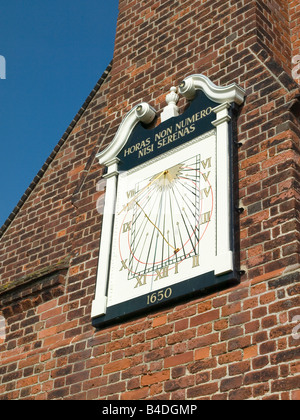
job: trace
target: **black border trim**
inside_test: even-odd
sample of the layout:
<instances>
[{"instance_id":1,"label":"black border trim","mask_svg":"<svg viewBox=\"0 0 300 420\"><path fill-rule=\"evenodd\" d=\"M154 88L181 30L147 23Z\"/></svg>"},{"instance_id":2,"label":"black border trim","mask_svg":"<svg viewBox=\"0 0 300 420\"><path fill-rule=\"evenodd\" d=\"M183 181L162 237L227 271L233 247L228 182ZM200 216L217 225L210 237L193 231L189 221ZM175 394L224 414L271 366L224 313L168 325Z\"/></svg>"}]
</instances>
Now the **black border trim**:
<instances>
[{"instance_id":1,"label":"black border trim","mask_svg":"<svg viewBox=\"0 0 300 420\"><path fill-rule=\"evenodd\" d=\"M172 305L176 302L192 297L203 295L211 293L215 290L220 290L225 285L229 285L238 281L237 273L233 272L216 277L213 270L196 277L155 291L113 306L108 307L106 315L96 317L91 321L94 328L102 328L125 320L141 314L144 315L157 309L166 306ZM168 298L164 298L160 301L152 304L147 302L153 294L157 297L160 291L164 297L167 290L172 288L172 295Z\"/></svg>"}]
</instances>

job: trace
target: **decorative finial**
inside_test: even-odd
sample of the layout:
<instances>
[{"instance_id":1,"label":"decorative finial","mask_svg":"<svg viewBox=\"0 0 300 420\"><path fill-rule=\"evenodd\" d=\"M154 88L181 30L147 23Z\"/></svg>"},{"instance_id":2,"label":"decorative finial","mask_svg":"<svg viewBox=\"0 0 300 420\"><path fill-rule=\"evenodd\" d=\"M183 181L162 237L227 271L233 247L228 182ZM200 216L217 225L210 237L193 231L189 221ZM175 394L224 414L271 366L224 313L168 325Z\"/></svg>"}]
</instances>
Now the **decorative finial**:
<instances>
[{"instance_id":1,"label":"decorative finial","mask_svg":"<svg viewBox=\"0 0 300 420\"><path fill-rule=\"evenodd\" d=\"M179 99L179 95L177 93L177 88L175 87L171 87L170 91L171 91L166 97L166 101L168 104L168 105L172 104L176 105L177 104Z\"/></svg>"},{"instance_id":2,"label":"decorative finial","mask_svg":"<svg viewBox=\"0 0 300 420\"><path fill-rule=\"evenodd\" d=\"M173 86L172 88L171 86L170 92L166 97L166 101L168 105L165 108L161 115L161 121L163 122L169 119L170 118L175 117L179 115L179 110L177 106L178 100L179 100L179 96L177 93L177 88Z\"/></svg>"}]
</instances>

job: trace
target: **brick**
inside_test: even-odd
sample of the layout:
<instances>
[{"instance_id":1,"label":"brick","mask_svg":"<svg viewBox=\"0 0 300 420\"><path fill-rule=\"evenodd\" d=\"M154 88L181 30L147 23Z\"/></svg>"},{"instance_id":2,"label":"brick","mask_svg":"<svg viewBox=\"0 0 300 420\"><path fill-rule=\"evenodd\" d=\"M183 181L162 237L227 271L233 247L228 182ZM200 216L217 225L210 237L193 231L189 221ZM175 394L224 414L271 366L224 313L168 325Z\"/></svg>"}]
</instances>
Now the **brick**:
<instances>
[{"instance_id":1,"label":"brick","mask_svg":"<svg viewBox=\"0 0 300 420\"><path fill-rule=\"evenodd\" d=\"M167 322L167 317L166 315L161 317L160 317L153 320L153 328L156 328L154 327L165 325Z\"/></svg>"},{"instance_id":2,"label":"brick","mask_svg":"<svg viewBox=\"0 0 300 420\"><path fill-rule=\"evenodd\" d=\"M269 364L269 358L267 356L264 356L260 357L253 359L252 363L253 369L260 369L264 367Z\"/></svg>"},{"instance_id":3,"label":"brick","mask_svg":"<svg viewBox=\"0 0 300 420\"><path fill-rule=\"evenodd\" d=\"M193 361L193 352L186 352L188 353L181 354L167 358L164 360L164 364L165 368L168 368L176 366L183 364L186 364L192 361Z\"/></svg>"},{"instance_id":4,"label":"brick","mask_svg":"<svg viewBox=\"0 0 300 420\"><path fill-rule=\"evenodd\" d=\"M200 386L194 388L188 389L187 394L188 399L193 399L199 397L205 396L207 395L211 395L215 394L218 390L218 383L213 383L211 384L200 385Z\"/></svg>"},{"instance_id":5,"label":"brick","mask_svg":"<svg viewBox=\"0 0 300 420\"><path fill-rule=\"evenodd\" d=\"M18 388L28 387L33 385L37 383L38 381L38 377L36 376L30 376L32 377L25 378L18 381L16 385L17 385Z\"/></svg>"},{"instance_id":6,"label":"brick","mask_svg":"<svg viewBox=\"0 0 300 420\"><path fill-rule=\"evenodd\" d=\"M89 378L89 373L87 370L86 372L82 371L84 372L80 372L70 375L69 374L66 378L66 384L69 385L77 383L81 383L85 381Z\"/></svg>"},{"instance_id":7,"label":"brick","mask_svg":"<svg viewBox=\"0 0 300 420\"><path fill-rule=\"evenodd\" d=\"M41 315L40 319L43 320L50 318L56 317L56 316L61 314L62 312L62 308L60 307L56 307L58 308L54 308L43 313Z\"/></svg>"},{"instance_id":8,"label":"brick","mask_svg":"<svg viewBox=\"0 0 300 420\"><path fill-rule=\"evenodd\" d=\"M155 329L149 330L146 334L146 339L152 339L170 334L173 330L173 325L169 324L171 325L163 325L159 327L153 328Z\"/></svg>"},{"instance_id":9,"label":"brick","mask_svg":"<svg viewBox=\"0 0 300 420\"><path fill-rule=\"evenodd\" d=\"M217 319L219 318L219 310L217 309L218 310L214 310L207 312L204 313L204 314L193 317L190 322L191 327L194 327L198 325L204 324Z\"/></svg>"},{"instance_id":10,"label":"brick","mask_svg":"<svg viewBox=\"0 0 300 420\"><path fill-rule=\"evenodd\" d=\"M22 369L26 367L33 366L39 363L40 356L38 355L34 355L32 356L20 361L19 364L19 368Z\"/></svg>"},{"instance_id":11,"label":"brick","mask_svg":"<svg viewBox=\"0 0 300 420\"><path fill-rule=\"evenodd\" d=\"M249 372L245 375L244 382L245 385L249 385L254 383L258 383L267 382L270 380L278 378L278 370L277 366L272 368L268 368L260 371L250 372Z\"/></svg>"},{"instance_id":12,"label":"brick","mask_svg":"<svg viewBox=\"0 0 300 420\"><path fill-rule=\"evenodd\" d=\"M241 336L244 335L243 330L243 328L239 326L234 327L230 328L227 331L223 331L221 334L221 341L233 339Z\"/></svg>"},{"instance_id":13,"label":"brick","mask_svg":"<svg viewBox=\"0 0 300 420\"><path fill-rule=\"evenodd\" d=\"M249 296L249 290L247 288L243 288L245 289L238 290L234 292L229 295L229 302L231 302L240 301L240 300L245 298Z\"/></svg>"},{"instance_id":14,"label":"brick","mask_svg":"<svg viewBox=\"0 0 300 420\"><path fill-rule=\"evenodd\" d=\"M234 376L243 374L251 370L250 362L248 361L244 361L246 362L242 362L236 363L234 364L229 367L229 372L230 376Z\"/></svg>"},{"instance_id":15,"label":"brick","mask_svg":"<svg viewBox=\"0 0 300 420\"><path fill-rule=\"evenodd\" d=\"M243 359L244 360L250 359L257 356L258 354L258 349L257 345L249 347L245 349L244 348Z\"/></svg>"},{"instance_id":16,"label":"brick","mask_svg":"<svg viewBox=\"0 0 300 420\"><path fill-rule=\"evenodd\" d=\"M217 356L223 354L227 352L227 345L226 343L222 343L214 346L212 346L211 353L212 356Z\"/></svg>"},{"instance_id":17,"label":"brick","mask_svg":"<svg viewBox=\"0 0 300 420\"><path fill-rule=\"evenodd\" d=\"M220 367L222 368L214 369L212 375L212 380L219 379L220 379L226 376L227 374L227 368L225 367Z\"/></svg>"},{"instance_id":18,"label":"brick","mask_svg":"<svg viewBox=\"0 0 300 420\"><path fill-rule=\"evenodd\" d=\"M276 351L276 342L268 342L260 345L259 349L259 353L263 355L264 354L272 353L272 352Z\"/></svg>"},{"instance_id":19,"label":"brick","mask_svg":"<svg viewBox=\"0 0 300 420\"><path fill-rule=\"evenodd\" d=\"M214 324L214 329L215 331L219 331L224 330L228 328L228 320L225 320L223 319L219 321L215 321Z\"/></svg>"},{"instance_id":20,"label":"brick","mask_svg":"<svg viewBox=\"0 0 300 420\"><path fill-rule=\"evenodd\" d=\"M204 348L202 349L196 350L195 353L195 360L202 360L210 357L210 348Z\"/></svg>"},{"instance_id":21,"label":"brick","mask_svg":"<svg viewBox=\"0 0 300 420\"><path fill-rule=\"evenodd\" d=\"M215 357L207 360L197 361L196 362L191 364L188 368L190 373L193 374L206 370L216 368L217 364L217 360Z\"/></svg>"},{"instance_id":22,"label":"brick","mask_svg":"<svg viewBox=\"0 0 300 420\"><path fill-rule=\"evenodd\" d=\"M215 298L213 301L213 306L214 308L218 308L226 305L227 299L226 295L221 297Z\"/></svg>"},{"instance_id":23,"label":"brick","mask_svg":"<svg viewBox=\"0 0 300 420\"><path fill-rule=\"evenodd\" d=\"M165 391L168 392L172 391L177 391L178 389L187 388L193 386L195 381L193 377L186 376L176 380L171 381L167 381L164 386Z\"/></svg>"},{"instance_id":24,"label":"brick","mask_svg":"<svg viewBox=\"0 0 300 420\"><path fill-rule=\"evenodd\" d=\"M238 401L251 399L253 394L253 392L251 388L241 388L243 389L239 389L232 391L230 391L229 396L229 400L238 400Z\"/></svg>"},{"instance_id":25,"label":"brick","mask_svg":"<svg viewBox=\"0 0 300 420\"><path fill-rule=\"evenodd\" d=\"M277 365L281 363L293 361L300 359L300 349L298 348L294 348L296 349L292 349L280 352L275 354L271 356L271 363Z\"/></svg>"},{"instance_id":26,"label":"brick","mask_svg":"<svg viewBox=\"0 0 300 420\"><path fill-rule=\"evenodd\" d=\"M290 399L298 401L300 400L300 392L299 390L297 391L293 391L292 394L292 398Z\"/></svg>"},{"instance_id":27,"label":"brick","mask_svg":"<svg viewBox=\"0 0 300 420\"><path fill-rule=\"evenodd\" d=\"M58 304L57 300L52 300L50 301L40 305L39 306L37 309L37 313L40 314L44 312L46 312L50 310L51 309L55 308Z\"/></svg>"},{"instance_id":28,"label":"brick","mask_svg":"<svg viewBox=\"0 0 300 420\"><path fill-rule=\"evenodd\" d=\"M151 374L142 377L141 382L142 386L152 385L153 384L165 381L169 379L170 379L170 370L165 370L167 371L163 371L156 373Z\"/></svg>"},{"instance_id":29,"label":"brick","mask_svg":"<svg viewBox=\"0 0 300 420\"><path fill-rule=\"evenodd\" d=\"M237 376L239 377L236 377L228 379L223 379L221 382L220 387L220 391L222 392L226 392L230 390L237 389L241 387L243 383L243 377L241 376Z\"/></svg>"},{"instance_id":30,"label":"brick","mask_svg":"<svg viewBox=\"0 0 300 420\"><path fill-rule=\"evenodd\" d=\"M198 305L198 312L199 314L205 312L210 311L212 308L212 303L211 301L208 301L204 302Z\"/></svg>"},{"instance_id":31,"label":"brick","mask_svg":"<svg viewBox=\"0 0 300 420\"><path fill-rule=\"evenodd\" d=\"M184 320L176 322L175 325L175 330L176 332L180 331L185 330L188 328L189 321L188 319L184 319Z\"/></svg>"},{"instance_id":32,"label":"brick","mask_svg":"<svg viewBox=\"0 0 300 420\"><path fill-rule=\"evenodd\" d=\"M265 294L261 296L260 297L260 302L262 305L267 304L273 302L274 302L274 301L276 297L274 292L270 292Z\"/></svg>"},{"instance_id":33,"label":"brick","mask_svg":"<svg viewBox=\"0 0 300 420\"><path fill-rule=\"evenodd\" d=\"M222 308L222 316L225 317L226 317L233 314L237 313L241 311L241 302L235 302L237 303L229 304L227 305Z\"/></svg>"},{"instance_id":34,"label":"brick","mask_svg":"<svg viewBox=\"0 0 300 420\"><path fill-rule=\"evenodd\" d=\"M286 391L295 390L299 389L300 380L300 376L299 375L294 377L276 380L277 381L272 382L272 384L271 388L272 392L281 392Z\"/></svg>"},{"instance_id":35,"label":"brick","mask_svg":"<svg viewBox=\"0 0 300 420\"><path fill-rule=\"evenodd\" d=\"M168 344L172 344L184 342L189 340L195 337L196 333L196 331L189 329L174 334L170 334L167 339Z\"/></svg>"},{"instance_id":36,"label":"brick","mask_svg":"<svg viewBox=\"0 0 300 420\"><path fill-rule=\"evenodd\" d=\"M231 351L239 349L248 348L251 343L251 338L246 336L247 337L243 337L229 341L228 344L228 350Z\"/></svg>"},{"instance_id":37,"label":"brick","mask_svg":"<svg viewBox=\"0 0 300 420\"><path fill-rule=\"evenodd\" d=\"M121 395L121 400L138 400L145 399L148 397L149 393L149 388L147 387L136 390L130 391L131 392L126 392Z\"/></svg>"},{"instance_id":38,"label":"brick","mask_svg":"<svg viewBox=\"0 0 300 420\"><path fill-rule=\"evenodd\" d=\"M235 314L230 317L229 321L229 325L232 326L239 325L247 323L251 319L251 315L250 311L246 311L239 314Z\"/></svg>"},{"instance_id":39,"label":"brick","mask_svg":"<svg viewBox=\"0 0 300 420\"><path fill-rule=\"evenodd\" d=\"M108 374L115 372L121 371L127 369L131 366L131 361L126 359L124 360L112 362L105 366L103 372L105 375Z\"/></svg>"},{"instance_id":40,"label":"brick","mask_svg":"<svg viewBox=\"0 0 300 420\"><path fill-rule=\"evenodd\" d=\"M218 359L220 365L225 364L236 362L242 360L242 352L240 351L233 351L235 352L227 353L229 354L219 356Z\"/></svg>"}]
</instances>

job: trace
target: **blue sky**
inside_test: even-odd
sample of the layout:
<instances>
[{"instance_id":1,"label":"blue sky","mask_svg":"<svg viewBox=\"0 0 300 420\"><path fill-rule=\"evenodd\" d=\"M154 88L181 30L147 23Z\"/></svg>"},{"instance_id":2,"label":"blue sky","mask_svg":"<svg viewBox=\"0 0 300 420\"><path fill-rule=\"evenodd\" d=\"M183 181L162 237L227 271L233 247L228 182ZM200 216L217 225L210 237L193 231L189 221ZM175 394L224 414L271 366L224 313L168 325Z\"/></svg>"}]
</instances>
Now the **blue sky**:
<instances>
[{"instance_id":1,"label":"blue sky","mask_svg":"<svg viewBox=\"0 0 300 420\"><path fill-rule=\"evenodd\" d=\"M6 63L6 79L0 79L0 136L1 142L0 165L1 185L0 208L0 227L2 225L48 157L113 57L114 43L118 9L118 0L0 0L0 56L4 56Z\"/></svg>"}]
</instances>

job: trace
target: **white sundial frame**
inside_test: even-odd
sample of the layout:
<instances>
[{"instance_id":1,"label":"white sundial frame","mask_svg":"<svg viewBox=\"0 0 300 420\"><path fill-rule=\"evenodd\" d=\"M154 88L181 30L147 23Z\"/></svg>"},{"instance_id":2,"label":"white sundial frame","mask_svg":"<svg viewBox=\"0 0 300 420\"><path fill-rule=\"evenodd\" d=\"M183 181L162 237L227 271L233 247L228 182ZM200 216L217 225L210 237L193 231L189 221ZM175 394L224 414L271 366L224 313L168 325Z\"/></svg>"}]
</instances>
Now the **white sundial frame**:
<instances>
[{"instance_id":1,"label":"white sundial frame","mask_svg":"<svg viewBox=\"0 0 300 420\"><path fill-rule=\"evenodd\" d=\"M234 259L231 241L231 176L230 161L228 157L230 135L229 124L231 120L229 109L233 102L240 106L244 101L246 92L235 83L225 87L218 87L203 75L196 74L186 77L179 87L179 93L189 100L193 100L197 90L202 90L208 98L220 105L212 109L216 115L216 119L213 123L216 129L217 154L216 158L218 167L216 183L217 191L216 201L223 206L217 206L216 223L217 228L216 237L216 254L214 268L215 276L219 276L234 270ZM119 162L118 155L126 144L132 132L138 123L150 124L154 119L157 113L153 107L146 103L142 103L133 108L124 118L111 144L96 156L100 165L107 166L107 173L103 177L107 180L105 202L102 227L95 297L92 306L91 318L95 318L105 315L107 311L107 294L109 278L110 262L117 192L117 184L119 173ZM175 110L174 116L178 115Z\"/></svg>"}]
</instances>

